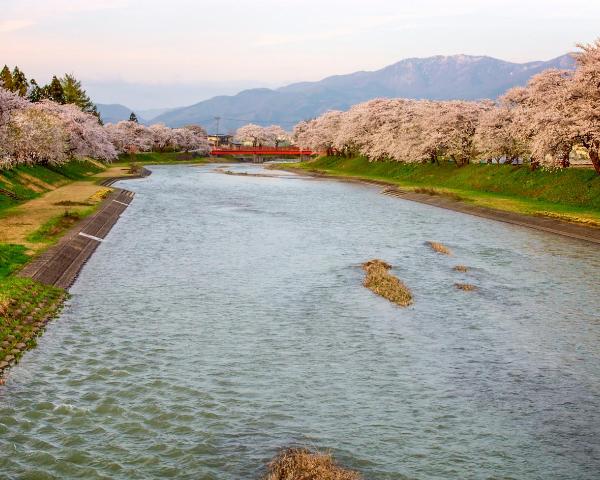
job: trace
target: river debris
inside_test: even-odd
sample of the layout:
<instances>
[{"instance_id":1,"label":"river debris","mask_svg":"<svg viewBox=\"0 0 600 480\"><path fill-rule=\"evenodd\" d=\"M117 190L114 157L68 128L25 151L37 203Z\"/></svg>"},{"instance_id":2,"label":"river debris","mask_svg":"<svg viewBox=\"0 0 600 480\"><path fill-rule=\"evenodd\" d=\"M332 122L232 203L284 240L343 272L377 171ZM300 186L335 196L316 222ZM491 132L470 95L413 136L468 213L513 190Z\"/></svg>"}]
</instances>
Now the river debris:
<instances>
[{"instance_id":1,"label":"river debris","mask_svg":"<svg viewBox=\"0 0 600 480\"><path fill-rule=\"evenodd\" d=\"M475 285L464 283L456 283L454 284L456 288L465 291L473 291L477 290L477 287Z\"/></svg>"},{"instance_id":2,"label":"river debris","mask_svg":"<svg viewBox=\"0 0 600 480\"><path fill-rule=\"evenodd\" d=\"M464 265L457 265L453 267L454 272L455 271L462 272L467 272L469 269L470 268Z\"/></svg>"},{"instance_id":3,"label":"river debris","mask_svg":"<svg viewBox=\"0 0 600 480\"><path fill-rule=\"evenodd\" d=\"M227 170L221 167L222 168L216 168L213 170L215 173L219 173L227 175L250 177L276 178L280 178L278 176L269 174L253 173L240 171L240 172L233 171L231 170Z\"/></svg>"},{"instance_id":4,"label":"river debris","mask_svg":"<svg viewBox=\"0 0 600 480\"><path fill-rule=\"evenodd\" d=\"M379 259L374 259L362 264L362 268L365 270L366 274L363 285L375 293L400 306L406 307L412 304L413 300L412 294L408 287L397 278L388 272L393 267L389 264Z\"/></svg>"},{"instance_id":5,"label":"river debris","mask_svg":"<svg viewBox=\"0 0 600 480\"><path fill-rule=\"evenodd\" d=\"M433 250L439 253L447 255L452 255L451 251L444 245L438 242L431 241L427 241L429 242L426 242Z\"/></svg>"},{"instance_id":6,"label":"river debris","mask_svg":"<svg viewBox=\"0 0 600 480\"><path fill-rule=\"evenodd\" d=\"M362 476L358 472L346 469L338 465L334 460L331 454L316 451L312 451L304 448L291 448L283 451L276 456L268 465L268 472L263 480L361 480Z\"/></svg>"}]
</instances>

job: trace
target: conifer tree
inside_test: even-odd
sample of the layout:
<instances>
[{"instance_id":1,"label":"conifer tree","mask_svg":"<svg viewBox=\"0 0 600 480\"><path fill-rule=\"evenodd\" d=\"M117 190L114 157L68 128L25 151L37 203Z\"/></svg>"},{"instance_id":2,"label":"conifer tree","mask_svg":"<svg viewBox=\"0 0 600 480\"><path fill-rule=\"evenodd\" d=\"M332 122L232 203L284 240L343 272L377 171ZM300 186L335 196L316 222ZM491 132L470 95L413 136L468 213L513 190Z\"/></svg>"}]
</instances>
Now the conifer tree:
<instances>
[{"instance_id":1,"label":"conifer tree","mask_svg":"<svg viewBox=\"0 0 600 480\"><path fill-rule=\"evenodd\" d=\"M1 86L6 89L12 91L13 82L12 77L10 70L7 65L4 65L4 66L0 73L0 86Z\"/></svg>"},{"instance_id":2,"label":"conifer tree","mask_svg":"<svg viewBox=\"0 0 600 480\"><path fill-rule=\"evenodd\" d=\"M54 75L51 82L43 88L44 92L44 98L51 100L60 104L66 104L65 95L60 80Z\"/></svg>"},{"instance_id":3,"label":"conifer tree","mask_svg":"<svg viewBox=\"0 0 600 480\"><path fill-rule=\"evenodd\" d=\"M136 114L133 112L131 112L129 119L129 121L137 123L139 123Z\"/></svg>"},{"instance_id":4,"label":"conifer tree","mask_svg":"<svg viewBox=\"0 0 600 480\"><path fill-rule=\"evenodd\" d=\"M60 80L63 90L66 103L74 104L81 108L83 111L96 114L96 108L94 104L83 88L80 81L75 78L73 74L65 74Z\"/></svg>"},{"instance_id":5,"label":"conifer tree","mask_svg":"<svg viewBox=\"0 0 600 480\"><path fill-rule=\"evenodd\" d=\"M27 93L29 86L27 79L24 73L16 66L15 66L12 73L12 86L11 90L19 95L23 97L27 95Z\"/></svg>"},{"instance_id":6,"label":"conifer tree","mask_svg":"<svg viewBox=\"0 0 600 480\"><path fill-rule=\"evenodd\" d=\"M30 101L35 103L41 101L44 97L44 92L43 88L39 86L39 85L34 78L30 82L30 89L28 94L28 98Z\"/></svg>"}]
</instances>

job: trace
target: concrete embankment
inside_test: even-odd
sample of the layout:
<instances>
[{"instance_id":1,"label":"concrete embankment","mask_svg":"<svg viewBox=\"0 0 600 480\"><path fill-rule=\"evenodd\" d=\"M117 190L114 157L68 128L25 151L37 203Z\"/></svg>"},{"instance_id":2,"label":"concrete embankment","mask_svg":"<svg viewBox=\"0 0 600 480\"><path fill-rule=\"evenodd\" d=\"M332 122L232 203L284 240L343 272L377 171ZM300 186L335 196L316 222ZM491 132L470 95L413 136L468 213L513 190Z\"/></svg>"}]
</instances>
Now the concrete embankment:
<instances>
[{"instance_id":1,"label":"concrete embankment","mask_svg":"<svg viewBox=\"0 0 600 480\"><path fill-rule=\"evenodd\" d=\"M66 290L72 285L82 268L106 236L133 199L134 193L123 189L115 189L102 203L97 212L78 223L55 245L26 265L18 274L18 278L12 281L10 287L5 289L4 300L0 302L0 325L4 328L0 337L0 385L4 383L8 371L19 359L26 350L35 347L37 337L41 335L47 323L58 314L66 297ZM109 186L120 179L143 178L151 173L144 168L139 176L114 177L103 180L102 185Z\"/></svg>"},{"instance_id":2,"label":"concrete embankment","mask_svg":"<svg viewBox=\"0 0 600 480\"><path fill-rule=\"evenodd\" d=\"M134 193L123 189L115 189L103 202L98 211L78 224L71 230L54 246L39 256L22 269L19 275L30 278L41 283L67 289L72 285L82 268L134 198ZM112 177L103 181L102 185L109 186L124 177ZM126 178L141 178L151 173L144 169L141 175Z\"/></svg>"}]
</instances>

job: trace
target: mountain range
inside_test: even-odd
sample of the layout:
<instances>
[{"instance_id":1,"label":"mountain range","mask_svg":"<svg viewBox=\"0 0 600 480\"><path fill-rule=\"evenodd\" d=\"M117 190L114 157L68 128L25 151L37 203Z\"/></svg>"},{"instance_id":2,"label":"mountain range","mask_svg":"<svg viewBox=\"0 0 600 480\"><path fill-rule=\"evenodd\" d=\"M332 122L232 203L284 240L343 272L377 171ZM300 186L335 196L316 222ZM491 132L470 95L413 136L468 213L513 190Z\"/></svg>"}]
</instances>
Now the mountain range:
<instances>
[{"instance_id":1,"label":"mountain range","mask_svg":"<svg viewBox=\"0 0 600 480\"><path fill-rule=\"evenodd\" d=\"M328 110L334 109L345 110L354 104L378 97L397 97L438 100L455 99L473 100L486 98L495 99L511 87L523 85L534 75L548 68L573 69L575 62L571 55L567 54L548 61L539 61L524 63L513 63L485 56L456 55L406 59L376 71L362 71L344 75L331 76L319 81L296 83L276 89L258 88L246 90L231 96L217 96L190 106L172 109L151 119L152 123L161 122L173 127L189 124L201 124L213 134L216 129L216 117L219 117L219 133L226 133L250 122L262 125L277 124L290 130L298 121L315 117ZM127 109L127 119L131 110Z\"/></svg>"}]
</instances>

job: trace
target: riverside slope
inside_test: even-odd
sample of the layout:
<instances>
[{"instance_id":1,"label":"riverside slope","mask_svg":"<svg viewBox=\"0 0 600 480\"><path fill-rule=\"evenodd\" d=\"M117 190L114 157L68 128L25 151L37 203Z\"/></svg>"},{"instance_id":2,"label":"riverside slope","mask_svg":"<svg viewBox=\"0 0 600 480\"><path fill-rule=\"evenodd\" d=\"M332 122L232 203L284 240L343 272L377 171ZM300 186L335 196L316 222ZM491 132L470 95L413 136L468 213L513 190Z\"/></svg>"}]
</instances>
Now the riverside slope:
<instances>
[{"instance_id":1,"label":"riverside slope","mask_svg":"<svg viewBox=\"0 0 600 480\"><path fill-rule=\"evenodd\" d=\"M291 164L279 164L275 167L317 177L334 178L338 180L379 185L387 188L382 189L383 194L451 210L458 212L521 226L590 242L600 245L600 228L584 225L549 217L528 215L510 211L505 211L471 204L447 195L433 195L426 193L422 193L402 188L391 180L370 178L359 174L339 174L334 170L329 170L318 168L310 169L310 163L298 168Z\"/></svg>"},{"instance_id":2,"label":"riverside slope","mask_svg":"<svg viewBox=\"0 0 600 480\"><path fill-rule=\"evenodd\" d=\"M82 268L106 236L133 199L134 193L123 189L115 189L105 200L98 211L78 224L72 229L53 247L39 256L19 272L20 276L30 278L44 284L67 289L72 285ZM102 182L102 185L109 186L122 177L112 177ZM150 171L144 169L139 176L128 176L127 179L142 178L149 175Z\"/></svg>"}]
</instances>

